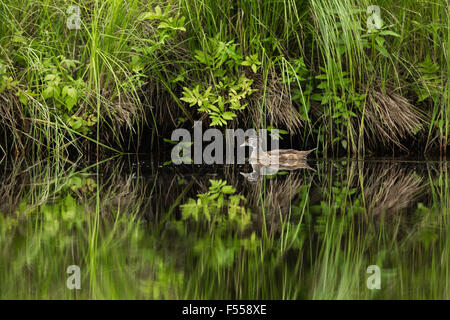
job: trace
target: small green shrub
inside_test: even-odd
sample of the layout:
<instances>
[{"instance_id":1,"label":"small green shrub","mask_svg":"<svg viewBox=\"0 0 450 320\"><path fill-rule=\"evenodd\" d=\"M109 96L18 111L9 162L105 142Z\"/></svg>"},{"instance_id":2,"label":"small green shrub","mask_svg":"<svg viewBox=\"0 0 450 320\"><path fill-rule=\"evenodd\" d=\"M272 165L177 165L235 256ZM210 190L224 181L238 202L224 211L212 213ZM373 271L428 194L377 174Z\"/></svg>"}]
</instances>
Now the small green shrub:
<instances>
[{"instance_id":1,"label":"small green shrub","mask_svg":"<svg viewBox=\"0 0 450 320\"><path fill-rule=\"evenodd\" d=\"M182 100L186 102L191 106L198 106L197 111L208 114L211 121L209 125L216 126L222 126L227 124L227 121L232 120L236 117L236 111L245 109L247 105L244 100L257 90L252 87L253 81L246 76L241 67L250 67L255 74L261 64L257 54L243 57L234 41L224 42L216 38L209 39L204 51L195 50L195 58L205 70L205 75L208 80L208 84L198 84L190 88L184 86Z\"/></svg>"}]
</instances>

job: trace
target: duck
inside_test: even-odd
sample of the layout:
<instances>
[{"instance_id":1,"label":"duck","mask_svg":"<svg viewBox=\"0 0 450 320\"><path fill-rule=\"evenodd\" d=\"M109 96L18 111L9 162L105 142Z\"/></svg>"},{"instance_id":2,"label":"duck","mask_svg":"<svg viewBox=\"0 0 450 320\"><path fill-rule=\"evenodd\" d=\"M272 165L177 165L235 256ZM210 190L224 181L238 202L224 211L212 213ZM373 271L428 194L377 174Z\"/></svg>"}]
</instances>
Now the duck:
<instances>
[{"instance_id":1,"label":"duck","mask_svg":"<svg viewBox=\"0 0 450 320\"><path fill-rule=\"evenodd\" d=\"M279 149L268 151L266 152L262 150L262 138L255 136L251 136L240 146L243 147L248 146L252 148L252 151L249 158L251 164L259 164L263 166L270 166L277 165L278 168L288 169L291 167L294 169L299 166L301 167L304 166L307 156L317 148L305 151L301 151L292 149Z\"/></svg>"}]
</instances>

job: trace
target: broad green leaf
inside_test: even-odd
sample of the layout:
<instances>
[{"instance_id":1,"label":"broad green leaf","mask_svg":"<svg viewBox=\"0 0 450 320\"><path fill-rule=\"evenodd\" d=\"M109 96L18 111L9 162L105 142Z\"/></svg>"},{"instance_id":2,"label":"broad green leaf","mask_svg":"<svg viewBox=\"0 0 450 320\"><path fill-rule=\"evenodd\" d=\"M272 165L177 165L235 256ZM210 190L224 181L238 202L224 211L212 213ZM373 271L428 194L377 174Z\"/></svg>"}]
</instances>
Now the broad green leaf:
<instances>
[{"instance_id":1,"label":"broad green leaf","mask_svg":"<svg viewBox=\"0 0 450 320\"><path fill-rule=\"evenodd\" d=\"M231 186L229 185L225 185L227 186L223 186L221 190L223 193L227 194L231 194L237 191Z\"/></svg>"},{"instance_id":2,"label":"broad green leaf","mask_svg":"<svg viewBox=\"0 0 450 320\"><path fill-rule=\"evenodd\" d=\"M397 37L401 37L400 35L392 31L388 30L383 30L385 31L382 31L378 34L383 35L388 35Z\"/></svg>"},{"instance_id":3,"label":"broad green leaf","mask_svg":"<svg viewBox=\"0 0 450 320\"><path fill-rule=\"evenodd\" d=\"M44 99L47 99L53 97L54 95L55 88L53 86L49 86L43 91L42 95Z\"/></svg>"},{"instance_id":4,"label":"broad green leaf","mask_svg":"<svg viewBox=\"0 0 450 320\"><path fill-rule=\"evenodd\" d=\"M222 115L222 117L226 120L231 120L235 117L237 117L235 116L237 115L232 112L231 112L227 111L229 112L224 112Z\"/></svg>"}]
</instances>

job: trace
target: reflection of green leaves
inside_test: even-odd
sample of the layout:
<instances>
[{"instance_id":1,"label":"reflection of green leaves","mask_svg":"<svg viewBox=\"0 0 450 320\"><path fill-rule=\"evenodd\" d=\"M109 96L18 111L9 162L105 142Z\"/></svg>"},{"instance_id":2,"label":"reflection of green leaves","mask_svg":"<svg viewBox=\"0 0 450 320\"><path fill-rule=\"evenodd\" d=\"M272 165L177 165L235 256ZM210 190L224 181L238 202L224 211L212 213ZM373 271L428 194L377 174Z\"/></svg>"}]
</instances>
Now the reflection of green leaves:
<instances>
[{"instance_id":1,"label":"reflection of green leaves","mask_svg":"<svg viewBox=\"0 0 450 320\"><path fill-rule=\"evenodd\" d=\"M64 221L65 220L72 220L74 219L76 215L77 205L75 200L69 193L64 199L63 201L63 205L61 211L61 215Z\"/></svg>"},{"instance_id":2,"label":"reflection of green leaves","mask_svg":"<svg viewBox=\"0 0 450 320\"><path fill-rule=\"evenodd\" d=\"M419 241L422 242L425 247L425 248L429 248L432 243L439 239L439 235L435 232L432 230L429 229L427 230L428 229L424 230L419 234Z\"/></svg>"},{"instance_id":3,"label":"reflection of green leaves","mask_svg":"<svg viewBox=\"0 0 450 320\"><path fill-rule=\"evenodd\" d=\"M241 239L240 243L245 250L252 251L256 251L260 245L261 243L257 238L255 232L252 232L251 236L248 238Z\"/></svg>"},{"instance_id":4,"label":"reflection of green leaves","mask_svg":"<svg viewBox=\"0 0 450 320\"><path fill-rule=\"evenodd\" d=\"M199 213L199 208L201 208L201 199L197 200L197 201L191 198L189 198L186 204L181 205L182 217L185 221L186 220L192 217L195 221L198 221Z\"/></svg>"},{"instance_id":5,"label":"reflection of green leaves","mask_svg":"<svg viewBox=\"0 0 450 320\"><path fill-rule=\"evenodd\" d=\"M47 236L52 237L56 236L57 233L59 229L59 222L57 219L50 217L45 221L44 226L44 234Z\"/></svg>"},{"instance_id":6,"label":"reflection of green leaves","mask_svg":"<svg viewBox=\"0 0 450 320\"><path fill-rule=\"evenodd\" d=\"M227 185L226 181L220 180L210 180L210 185L208 193L198 194L196 199L189 198L186 203L181 205L182 217L184 221L191 218L195 221L199 221L204 218L207 221L214 221L224 226L230 223L236 224L241 230L245 229L250 223L251 217L250 211L240 204L246 201L245 197L241 195L233 195L236 191L234 187L230 185ZM227 215L226 217L221 216L222 209L226 209Z\"/></svg>"},{"instance_id":7,"label":"reflection of green leaves","mask_svg":"<svg viewBox=\"0 0 450 320\"><path fill-rule=\"evenodd\" d=\"M177 293L178 288L180 288L183 282L184 274L176 270L172 264L157 255L151 254L151 268L155 270L155 272L150 272L144 280L140 281L140 290L147 299L173 299L173 295Z\"/></svg>"},{"instance_id":8,"label":"reflection of green leaves","mask_svg":"<svg viewBox=\"0 0 450 320\"><path fill-rule=\"evenodd\" d=\"M215 247L215 252L217 260L218 267L227 266L231 265L234 261L234 259L235 251L233 247L229 248L225 247L221 241L220 240Z\"/></svg>"},{"instance_id":9,"label":"reflection of green leaves","mask_svg":"<svg viewBox=\"0 0 450 320\"><path fill-rule=\"evenodd\" d=\"M328 201L321 201L319 206L316 205L311 207L311 212L317 214L316 222L314 226L315 231L321 236L325 236L324 235L328 229L333 228L333 231L343 235L348 229L354 216L365 212L365 208L363 205L362 194L357 194L357 188L352 188L346 185L342 185L339 181L335 181L334 184L330 189L326 191Z\"/></svg>"},{"instance_id":10,"label":"reflection of green leaves","mask_svg":"<svg viewBox=\"0 0 450 320\"><path fill-rule=\"evenodd\" d=\"M231 266L235 260L235 255L239 249L233 241L224 240L219 237L215 237L212 239L208 238L204 238L196 241L194 248L194 253L201 256L206 258L205 261L214 269Z\"/></svg>"},{"instance_id":11,"label":"reflection of green leaves","mask_svg":"<svg viewBox=\"0 0 450 320\"><path fill-rule=\"evenodd\" d=\"M67 184L69 188L73 191L75 191L79 190L82 192L93 192L97 186L95 182L92 178L80 175L74 175L68 180Z\"/></svg>"},{"instance_id":12,"label":"reflection of green leaves","mask_svg":"<svg viewBox=\"0 0 450 320\"><path fill-rule=\"evenodd\" d=\"M75 223L78 222L77 217L82 217L77 213L81 211L75 199L68 193L65 197L58 199L55 203L51 204L46 204L41 207L41 211L44 216L45 221L44 226L44 234L49 237L53 237L56 236L61 225L61 221L68 225L69 227Z\"/></svg>"},{"instance_id":13,"label":"reflection of green leaves","mask_svg":"<svg viewBox=\"0 0 450 320\"><path fill-rule=\"evenodd\" d=\"M77 196L82 194L87 195L92 194L96 186L94 179L87 175L78 174L74 174L66 180L52 202L41 205L37 211L41 213L44 220L44 235L47 237L52 237L57 236L59 230L66 230L72 228L74 226L80 226L86 216L83 215L84 209L77 201ZM24 202L20 211L21 213L25 213L29 206Z\"/></svg>"}]
</instances>

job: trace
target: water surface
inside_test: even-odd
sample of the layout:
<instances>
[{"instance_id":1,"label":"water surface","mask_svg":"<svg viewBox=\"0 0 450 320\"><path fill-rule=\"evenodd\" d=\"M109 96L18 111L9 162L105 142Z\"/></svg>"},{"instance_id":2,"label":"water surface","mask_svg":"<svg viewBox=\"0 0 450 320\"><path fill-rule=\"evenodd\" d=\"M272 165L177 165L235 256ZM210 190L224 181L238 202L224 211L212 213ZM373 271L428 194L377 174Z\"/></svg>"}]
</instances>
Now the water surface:
<instances>
[{"instance_id":1,"label":"water surface","mask_svg":"<svg viewBox=\"0 0 450 320\"><path fill-rule=\"evenodd\" d=\"M448 263L450 256L450 204L449 161L374 160L358 161L345 159L308 161L308 166L296 170L247 175L253 171L251 166L164 166L154 161L141 161L135 158L117 158L95 165L72 164L47 161L30 163L17 161L3 164L0 191L0 299L79 299L83 298L162 299L362 299L450 298L450 276ZM81 278L79 290L70 290L65 283L70 276L66 271L70 265L79 266ZM367 273L376 266L380 272L380 289L373 288L373 273Z\"/></svg>"}]
</instances>

